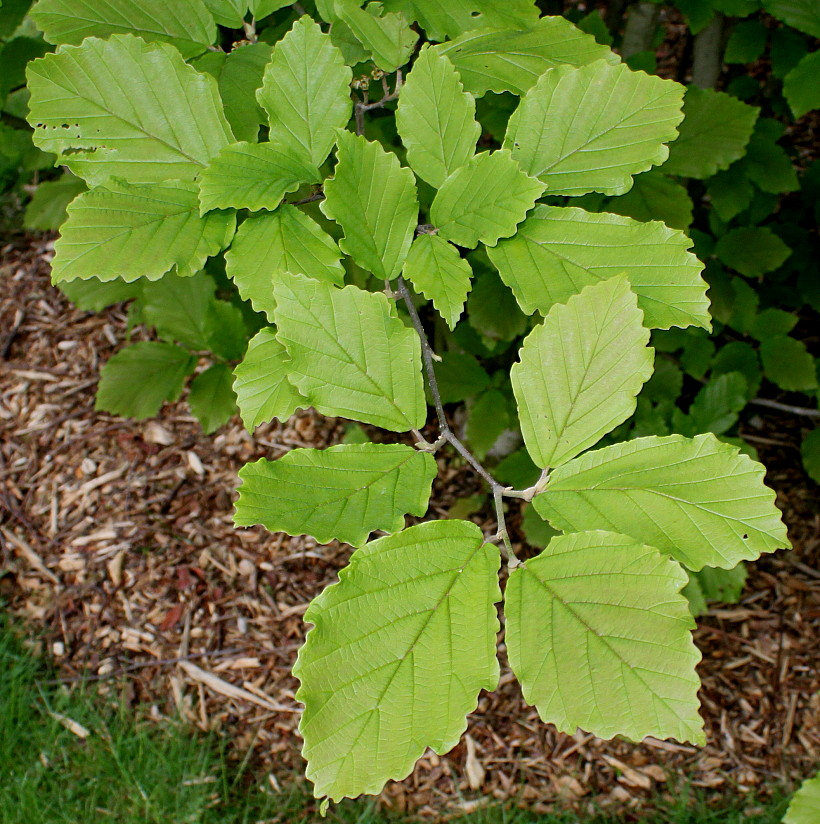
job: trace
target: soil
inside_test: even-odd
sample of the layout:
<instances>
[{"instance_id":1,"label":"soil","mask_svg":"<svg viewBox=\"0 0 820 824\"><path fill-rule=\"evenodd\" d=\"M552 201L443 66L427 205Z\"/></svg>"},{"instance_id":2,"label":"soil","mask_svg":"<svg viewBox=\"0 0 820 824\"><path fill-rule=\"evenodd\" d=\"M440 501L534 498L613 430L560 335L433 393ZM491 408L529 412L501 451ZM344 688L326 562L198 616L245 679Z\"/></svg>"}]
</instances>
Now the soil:
<instances>
[{"instance_id":1,"label":"soil","mask_svg":"<svg viewBox=\"0 0 820 824\"><path fill-rule=\"evenodd\" d=\"M126 313L121 305L99 314L77 312L48 281L52 242L42 238L3 247L0 274L0 527L2 562L0 593L14 614L38 631L67 685L92 680L101 691L151 705L157 718L178 714L199 727L224 731L240 755L250 752L257 776L275 791L302 775L295 682L289 673L306 628L301 618L310 600L335 577L351 552L348 547L231 526L237 469L247 460L280 456L293 447L324 447L341 439L343 422L308 412L248 435L237 418L211 436L204 436L183 404L167 405L157 420L133 422L94 411L94 394L100 366L126 339ZM482 695L463 742L443 758L428 753L405 782L389 784L382 796L384 805L437 819L505 799L541 812L568 804L582 811L596 804L624 811L630 821L658 794L674 792L684 775L716 799L736 792L757 798L793 785L815 769L820 751L818 652L820 645L820 492L800 467L799 443L807 419L756 407L741 429L760 451L795 547L753 563L741 603L714 607L700 622L694 638L703 655L701 696L709 743L702 749L666 741L603 741L581 732L568 736L543 723L525 703L506 666L497 693ZM441 471L429 517L441 517L457 498L477 492L478 478L453 456L440 453ZM473 518L489 531L493 528L489 511ZM512 512L514 538L521 543Z\"/></svg>"}]
</instances>

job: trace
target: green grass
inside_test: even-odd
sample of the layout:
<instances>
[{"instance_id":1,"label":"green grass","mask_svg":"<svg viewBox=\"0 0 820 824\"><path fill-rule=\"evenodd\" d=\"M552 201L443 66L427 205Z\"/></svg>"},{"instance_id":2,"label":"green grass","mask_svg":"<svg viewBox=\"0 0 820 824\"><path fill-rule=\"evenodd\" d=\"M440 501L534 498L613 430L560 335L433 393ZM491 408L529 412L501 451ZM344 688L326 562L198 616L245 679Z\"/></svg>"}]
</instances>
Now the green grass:
<instances>
[{"instance_id":1,"label":"green grass","mask_svg":"<svg viewBox=\"0 0 820 824\"><path fill-rule=\"evenodd\" d=\"M0 617L0 824L255 824L259 822L305 823L320 821L314 801L307 799L298 788L282 794L265 792L243 764L230 758L223 738L205 736L179 723L159 724L114 699L43 683L54 676L42 662L30 655ZM673 804L659 802L655 812L631 818L594 817L584 819L582 824L613 824L618 821L639 821L643 824L777 824L786 806L782 800L751 816L730 799L715 808L702 796L683 793ZM458 820L466 824L580 824L577 816L569 813L552 817L536 816L515 809L492 807ZM400 820L379 812L372 802L354 801L332 807L326 821L348 824L386 824ZM72 733L56 717L59 713L91 731L85 740Z\"/></svg>"}]
</instances>

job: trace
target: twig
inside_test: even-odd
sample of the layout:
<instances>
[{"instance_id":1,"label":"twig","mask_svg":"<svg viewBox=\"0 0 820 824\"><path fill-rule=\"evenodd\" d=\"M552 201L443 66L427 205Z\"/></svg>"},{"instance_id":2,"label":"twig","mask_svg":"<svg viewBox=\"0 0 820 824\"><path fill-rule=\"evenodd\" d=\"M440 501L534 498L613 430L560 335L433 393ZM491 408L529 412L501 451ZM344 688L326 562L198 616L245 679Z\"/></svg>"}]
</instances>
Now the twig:
<instances>
[{"instance_id":1,"label":"twig","mask_svg":"<svg viewBox=\"0 0 820 824\"><path fill-rule=\"evenodd\" d=\"M429 389L433 400L439 425L440 437L433 446L439 445L443 442L450 443L457 451L489 485L493 495L498 529L496 539L501 541L509 567L519 566L519 562L512 547L506 528L502 497L511 491L502 486L481 464L463 444L451 429L447 421L435 373L433 362L436 357L431 347L406 283L401 275L397 279L397 293L403 300L410 316L413 327L419 336Z\"/></svg>"},{"instance_id":2,"label":"twig","mask_svg":"<svg viewBox=\"0 0 820 824\"><path fill-rule=\"evenodd\" d=\"M751 404L803 416L820 418L820 409L814 409L786 404L772 400L760 398L753 398L748 402Z\"/></svg>"},{"instance_id":3,"label":"twig","mask_svg":"<svg viewBox=\"0 0 820 824\"><path fill-rule=\"evenodd\" d=\"M323 200L325 196L323 191L317 191L310 195L301 199L295 201L291 201L287 202L287 205L293 205L295 206L302 205L313 202Z\"/></svg>"},{"instance_id":4,"label":"twig","mask_svg":"<svg viewBox=\"0 0 820 824\"><path fill-rule=\"evenodd\" d=\"M385 93L381 99L370 103L366 97L363 101L357 101L355 105L356 135L364 135L364 113L375 109L384 107L387 103L397 99L400 93L403 82L401 69L396 69L396 78L393 92L389 93L385 84Z\"/></svg>"},{"instance_id":5,"label":"twig","mask_svg":"<svg viewBox=\"0 0 820 824\"><path fill-rule=\"evenodd\" d=\"M255 20L251 22L243 22L243 27L245 36L249 43L254 44L258 42L258 39L255 24Z\"/></svg>"},{"instance_id":6,"label":"twig","mask_svg":"<svg viewBox=\"0 0 820 824\"><path fill-rule=\"evenodd\" d=\"M18 308L15 312L15 314L11 329L8 334L0 351L0 359L7 359L12 345L23 322L24 318L24 314L23 310Z\"/></svg>"}]
</instances>

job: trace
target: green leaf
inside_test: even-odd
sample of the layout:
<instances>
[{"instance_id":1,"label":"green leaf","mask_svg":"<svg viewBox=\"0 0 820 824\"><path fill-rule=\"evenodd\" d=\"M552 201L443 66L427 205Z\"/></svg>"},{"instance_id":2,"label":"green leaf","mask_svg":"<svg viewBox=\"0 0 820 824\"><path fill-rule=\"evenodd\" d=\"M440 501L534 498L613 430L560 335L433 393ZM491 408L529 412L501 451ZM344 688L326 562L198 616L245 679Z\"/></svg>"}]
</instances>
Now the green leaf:
<instances>
[{"instance_id":1,"label":"green leaf","mask_svg":"<svg viewBox=\"0 0 820 824\"><path fill-rule=\"evenodd\" d=\"M404 445L364 443L331 447L325 450L294 449L275 461L262 459L244 466L239 473L241 482L234 521L237 526L263 525L272 532L283 531L290 535L308 534L324 545L335 539L357 546L364 544L373 530L395 533L404 528L406 514L422 517L427 510L433 480L438 471L433 456Z\"/></svg>"},{"instance_id":2,"label":"green leaf","mask_svg":"<svg viewBox=\"0 0 820 824\"><path fill-rule=\"evenodd\" d=\"M469 408L469 415L465 428L465 435L472 451L481 461L485 458L503 432L510 427L510 417L508 411L508 399L503 393L495 389L490 389L481 394Z\"/></svg>"},{"instance_id":3,"label":"green leaf","mask_svg":"<svg viewBox=\"0 0 820 824\"><path fill-rule=\"evenodd\" d=\"M246 209L257 211L262 209L273 210L280 204L285 194L296 191L303 183L318 182L321 178L317 169L302 158L297 150L271 143L255 143L239 142L226 147L214 157L200 177L200 214L216 209Z\"/></svg>"},{"instance_id":4,"label":"green leaf","mask_svg":"<svg viewBox=\"0 0 820 824\"><path fill-rule=\"evenodd\" d=\"M597 442L602 436L629 418L636 409L636 396L653 372L654 350L648 347L649 331L642 326L643 314L626 278L618 276L587 287L564 305L554 306L543 323L528 335L519 353L520 361L512 367L511 376L525 444L536 465L543 468L561 465Z\"/></svg>"},{"instance_id":5,"label":"green leaf","mask_svg":"<svg viewBox=\"0 0 820 824\"><path fill-rule=\"evenodd\" d=\"M622 274L627 276L645 316L646 326L653 328L695 325L710 329L709 303L706 294L707 286L700 275L704 265L688 250L692 243L682 232L670 229L658 222L643 223L611 214L592 214L577 208L539 205L519 228L516 236L487 251L491 260L515 295L523 311L529 314L536 310L545 315L554 304L562 303L588 285Z\"/></svg>"},{"instance_id":6,"label":"green leaf","mask_svg":"<svg viewBox=\"0 0 820 824\"><path fill-rule=\"evenodd\" d=\"M22 23L27 14L32 3L32 0L3 0L0 4L0 38L4 39L12 36Z\"/></svg>"},{"instance_id":7,"label":"green leaf","mask_svg":"<svg viewBox=\"0 0 820 824\"><path fill-rule=\"evenodd\" d=\"M341 21L347 25L358 40L371 55L376 66L389 74L408 61L419 35L410 28L407 18L402 13L392 13L376 14L376 10L380 8L378 4L372 3L365 9L360 8L356 0L335 0L335 10Z\"/></svg>"},{"instance_id":8,"label":"green leaf","mask_svg":"<svg viewBox=\"0 0 820 824\"><path fill-rule=\"evenodd\" d=\"M102 282L96 278L60 283L58 287L79 310L98 312L109 306L138 297L141 293L141 283L127 283L117 280L107 283Z\"/></svg>"},{"instance_id":9,"label":"green leaf","mask_svg":"<svg viewBox=\"0 0 820 824\"><path fill-rule=\"evenodd\" d=\"M214 301L216 285L213 279L204 272L199 272L191 277L181 277L170 273L154 283L143 284L140 302L141 321L155 327L159 336L171 342L176 342L193 351L208 348L210 331L208 321L208 309Z\"/></svg>"},{"instance_id":10,"label":"green leaf","mask_svg":"<svg viewBox=\"0 0 820 824\"><path fill-rule=\"evenodd\" d=\"M762 191L774 194L779 194L797 191L800 187L795 169L789 156L777 142L783 135L785 128L782 123L771 118L759 118L748 145L746 157L742 160L748 176Z\"/></svg>"},{"instance_id":11,"label":"green leaf","mask_svg":"<svg viewBox=\"0 0 820 824\"><path fill-rule=\"evenodd\" d=\"M528 544L533 547L543 549L547 547L552 539L560 534L549 525L537 512L531 504L522 504L522 516L520 526Z\"/></svg>"},{"instance_id":12,"label":"green leaf","mask_svg":"<svg viewBox=\"0 0 820 824\"><path fill-rule=\"evenodd\" d=\"M812 110L820 108L820 84L817 83L818 71L820 71L820 51L816 51L805 56L786 76L784 81L783 92L795 117L799 118Z\"/></svg>"},{"instance_id":13,"label":"green leaf","mask_svg":"<svg viewBox=\"0 0 820 824\"><path fill-rule=\"evenodd\" d=\"M728 64L745 64L752 63L760 57L766 48L769 30L757 19L736 23L731 32L724 54L724 62Z\"/></svg>"},{"instance_id":14,"label":"green leaf","mask_svg":"<svg viewBox=\"0 0 820 824\"><path fill-rule=\"evenodd\" d=\"M820 429L815 429L808 433L804 438L801 445L801 453L803 465L806 472L816 483L820 484Z\"/></svg>"},{"instance_id":15,"label":"green leaf","mask_svg":"<svg viewBox=\"0 0 820 824\"><path fill-rule=\"evenodd\" d=\"M626 194L607 200L605 208L607 212L619 214L644 222L657 220L674 229L686 230L693 221L693 204L685 187L655 169L635 176L632 187Z\"/></svg>"},{"instance_id":16,"label":"green leaf","mask_svg":"<svg viewBox=\"0 0 820 824\"><path fill-rule=\"evenodd\" d=\"M447 178L434 198L430 211L430 218L442 237L459 245L474 248L481 242L493 247L499 239L514 234L517 226L524 218L544 189L543 184L521 171L509 151L499 150L492 153L483 152L473 157L463 166Z\"/></svg>"},{"instance_id":17,"label":"green leaf","mask_svg":"<svg viewBox=\"0 0 820 824\"><path fill-rule=\"evenodd\" d=\"M816 38L820 37L820 15L818 11L816 0L763 0L763 6L768 13L791 26Z\"/></svg>"},{"instance_id":18,"label":"green leaf","mask_svg":"<svg viewBox=\"0 0 820 824\"><path fill-rule=\"evenodd\" d=\"M688 578L679 565L653 548L620 534L598 531L555 537L545 552L511 572L505 595L506 641L512 670L521 683L525 700L535 705L542 720L571 735L579 727L606 739L621 735L637 742L648 735L702 744L705 740L697 695L700 684L695 668L701 656L690 635L695 625L681 591Z\"/></svg>"},{"instance_id":19,"label":"green leaf","mask_svg":"<svg viewBox=\"0 0 820 824\"><path fill-rule=\"evenodd\" d=\"M785 335L792 331L798 322L798 318L796 314L775 308L769 308L759 313L755 318L749 330L750 335L760 341L764 340L771 335Z\"/></svg>"},{"instance_id":20,"label":"green leaf","mask_svg":"<svg viewBox=\"0 0 820 824\"><path fill-rule=\"evenodd\" d=\"M761 371L757 351L746 342L734 341L721 347L717 353L712 364L712 377L733 372L740 372L746 380L747 386L747 394L750 398L757 394L761 381Z\"/></svg>"},{"instance_id":21,"label":"green leaf","mask_svg":"<svg viewBox=\"0 0 820 824\"><path fill-rule=\"evenodd\" d=\"M582 67L564 66L545 72L523 98L510 119L503 146L510 150L524 171L544 182L550 195L579 195L593 191L611 195L625 194L632 186L632 176L664 162L670 154L665 143L675 139L682 118L681 107L684 87L673 81L632 71L624 64L614 65L601 60Z\"/></svg>"},{"instance_id":22,"label":"green leaf","mask_svg":"<svg viewBox=\"0 0 820 824\"><path fill-rule=\"evenodd\" d=\"M205 4L217 23L222 26L235 29L242 28L244 17L248 8L248 3L243 0L204 0Z\"/></svg>"},{"instance_id":23,"label":"green leaf","mask_svg":"<svg viewBox=\"0 0 820 824\"><path fill-rule=\"evenodd\" d=\"M291 362L283 345L277 340L273 329L264 328L250 341L243 361L234 368L234 388L241 417L247 430L252 433L256 427L275 418L283 423L298 409L308 407L308 402L288 380L287 376L291 369Z\"/></svg>"},{"instance_id":24,"label":"green leaf","mask_svg":"<svg viewBox=\"0 0 820 824\"><path fill-rule=\"evenodd\" d=\"M300 725L308 774L317 797L328 796L335 801L365 793L378 793L388 779L404 779L427 746L441 755L453 747L466 727L465 715L476 708L479 690L496 688L499 676L496 649L499 554L497 548L484 543L481 530L470 522L450 520L424 523L368 544L351 556L350 565L340 572L339 583L327 588L309 607L304 620L313 624L293 671L302 684L296 696L305 706Z\"/></svg>"},{"instance_id":25,"label":"green leaf","mask_svg":"<svg viewBox=\"0 0 820 824\"><path fill-rule=\"evenodd\" d=\"M400 94L396 115L396 126L406 149L408 162L417 175L438 189L451 173L465 164L474 154L481 129L475 118L475 99L463 87L451 62L434 49L424 47L414 63Z\"/></svg>"},{"instance_id":26,"label":"green leaf","mask_svg":"<svg viewBox=\"0 0 820 824\"><path fill-rule=\"evenodd\" d=\"M214 364L192 380L188 400L192 412L198 420L206 434L210 434L229 421L237 411L236 398L232 386L233 377L230 367L224 364Z\"/></svg>"},{"instance_id":27,"label":"green leaf","mask_svg":"<svg viewBox=\"0 0 820 824\"><path fill-rule=\"evenodd\" d=\"M465 32L482 28L521 29L536 23L539 16L539 11L533 0L506 0L502 3L492 0L447 0L446 5L439 0L385 0L385 8L391 11L402 11L410 18L418 21L429 39L436 41L457 37Z\"/></svg>"},{"instance_id":28,"label":"green leaf","mask_svg":"<svg viewBox=\"0 0 820 824\"><path fill-rule=\"evenodd\" d=\"M747 576L746 566L742 562L735 567L728 570L706 567L698 572L690 573L690 579L694 577L703 596L708 601L715 601L723 603L737 603L742 592Z\"/></svg>"},{"instance_id":29,"label":"green leaf","mask_svg":"<svg viewBox=\"0 0 820 824\"><path fill-rule=\"evenodd\" d=\"M790 391L803 391L815 389L818 385L814 359L808 351L804 342L785 335L774 335L762 341L760 351L764 375L783 390Z\"/></svg>"},{"instance_id":30,"label":"green leaf","mask_svg":"<svg viewBox=\"0 0 820 824\"><path fill-rule=\"evenodd\" d=\"M245 354L251 333L259 327L255 318L248 318L248 314L243 307L232 302L224 300L214 300L207 309L206 327L209 333L207 347L214 355L229 361L240 360Z\"/></svg>"},{"instance_id":31,"label":"green leaf","mask_svg":"<svg viewBox=\"0 0 820 824\"><path fill-rule=\"evenodd\" d=\"M84 0L39 0L30 15L49 43L79 45L87 37L107 38L112 35L134 34L146 41L160 41L172 43L186 59L201 53L216 39L217 29L209 12L202 0L187 0L183 3L170 4L161 0L107 0L103 3Z\"/></svg>"},{"instance_id":32,"label":"green leaf","mask_svg":"<svg viewBox=\"0 0 820 824\"><path fill-rule=\"evenodd\" d=\"M260 125L266 122L265 113L257 100L256 93L261 86L265 69L271 58L271 47L265 43L255 43L235 47L227 56L217 76L219 89L224 105L225 114L237 139L253 142L257 139Z\"/></svg>"},{"instance_id":33,"label":"green leaf","mask_svg":"<svg viewBox=\"0 0 820 824\"><path fill-rule=\"evenodd\" d=\"M435 370L442 403L446 404L460 402L481 392L490 385L490 377L474 356L465 353L453 352L445 352L435 366Z\"/></svg>"},{"instance_id":34,"label":"green leaf","mask_svg":"<svg viewBox=\"0 0 820 824\"><path fill-rule=\"evenodd\" d=\"M179 53L171 46L161 43L148 44L132 35L116 35L105 41L90 37L80 46L68 46L31 63L26 74L31 95L29 121L34 128L33 140L41 150L58 154L59 162L94 186L114 175L130 182L146 183L175 179L193 180L221 148L235 140L224 115L215 80L185 64Z\"/></svg>"},{"instance_id":35,"label":"green leaf","mask_svg":"<svg viewBox=\"0 0 820 824\"><path fill-rule=\"evenodd\" d=\"M250 12L256 20L260 20L265 17L291 4L288 0L249 0L248 5Z\"/></svg>"},{"instance_id":36,"label":"green leaf","mask_svg":"<svg viewBox=\"0 0 820 824\"><path fill-rule=\"evenodd\" d=\"M735 371L714 377L699 391L689 409L688 416L692 431L681 433L694 435L705 431L718 435L725 433L737 422L738 414L746 405L748 398L748 387L745 377L739 372Z\"/></svg>"},{"instance_id":37,"label":"green leaf","mask_svg":"<svg viewBox=\"0 0 820 824\"><path fill-rule=\"evenodd\" d=\"M430 300L452 330L462 313L466 299L471 287L472 270L468 261L460 256L457 249L438 235L422 234L414 240L404 265L403 276L412 283L414 288Z\"/></svg>"},{"instance_id":38,"label":"green leaf","mask_svg":"<svg viewBox=\"0 0 820 824\"><path fill-rule=\"evenodd\" d=\"M806 779L792 798L782 824L813 824L820 816L820 772L813 777Z\"/></svg>"},{"instance_id":39,"label":"green leaf","mask_svg":"<svg viewBox=\"0 0 820 824\"><path fill-rule=\"evenodd\" d=\"M341 253L333 240L317 223L294 206L284 204L273 213L253 216L242 223L225 258L227 273L236 285L241 297L250 301L256 311L264 312L271 322L275 305L273 295L273 281L281 273L303 274L309 277L342 286L345 272L341 263Z\"/></svg>"},{"instance_id":40,"label":"green leaf","mask_svg":"<svg viewBox=\"0 0 820 824\"><path fill-rule=\"evenodd\" d=\"M24 225L28 230L43 231L54 231L58 230L67 217L66 208L80 194L86 190L85 182L71 174L66 174L56 180L46 181L39 184L26 209L24 219Z\"/></svg>"},{"instance_id":41,"label":"green leaf","mask_svg":"<svg viewBox=\"0 0 820 824\"><path fill-rule=\"evenodd\" d=\"M55 244L55 256L51 266L53 283L82 278L96 277L105 282L119 278L129 282L144 277L149 280L157 280L175 267L178 275L190 276L202 267L207 257L216 254L230 242L235 226L234 215L218 211L199 218L196 184L180 181L161 182L150 185L135 185L112 179L108 184L79 195L68 207L68 218L62 228L62 234Z\"/></svg>"},{"instance_id":42,"label":"green leaf","mask_svg":"<svg viewBox=\"0 0 820 824\"><path fill-rule=\"evenodd\" d=\"M707 183L707 193L712 204L719 217L726 222L730 221L749 207L754 195L754 189L747 177L745 163L741 161L732 165L727 169L710 177Z\"/></svg>"},{"instance_id":43,"label":"green leaf","mask_svg":"<svg viewBox=\"0 0 820 824\"><path fill-rule=\"evenodd\" d=\"M325 199L321 204L322 213L340 224L345 233L340 243L341 249L352 257L356 263L379 279L388 280L395 278L400 272L408 253L418 219L418 206L413 173L401 166L396 155L383 149L379 143L342 131L338 137L338 161L333 178L325 183Z\"/></svg>"},{"instance_id":44,"label":"green leaf","mask_svg":"<svg viewBox=\"0 0 820 824\"><path fill-rule=\"evenodd\" d=\"M685 116L677 139L670 147L669 158L662 168L665 173L685 177L703 179L710 177L718 171L726 169L745 153L759 110L723 92L689 86L684 99L683 112Z\"/></svg>"},{"instance_id":45,"label":"green leaf","mask_svg":"<svg viewBox=\"0 0 820 824\"><path fill-rule=\"evenodd\" d=\"M520 310L512 293L494 271L488 269L480 272L476 278L467 302L467 318L469 325L483 337L487 346L498 341L511 341L525 333L530 325L526 317Z\"/></svg>"},{"instance_id":46,"label":"green leaf","mask_svg":"<svg viewBox=\"0 0 820 824\"><path fill-rule=\"evenodd\" d=\"M721 236L715 248L716 255L725 265L748 277L759 277L768 272L778 269L791 254L791 250L769 227L742 227L729 231Z\"/></svg>"},{"instance_id":47,"label":"green leaf","mask_svg":"<svg viewBox=\"0 0 820 824\"><path fill-rule=\"evenodd\" d=\"M598 528L615 530L663 550L695 572L705 566L732 568L741 560L753 560L763 553L790 546L773 493L763 483L765 468L709 433L690 439L678 435L642 438L590 452L553 471L547 491L535 497L533 502L538 512L560 530L572 532Z\"/></svg>"},{"instance_id":48,"label":"green leaf","mask_svg":"<svg viewBox=\"0 0 820 824\"><path fill-rule=\"evenodd\" d=\"M779 79L783 79L800 61L806 55L808 51L805 37L793 29L785 27L781 27L770 32L771 42L769 53L772 75Z\"/></svg>"},{"instance_id":49,"label":"green leaf","mask_svg":"<svg viewBox=\"0 0 820 824\"><path fill-rule=\"evenodd\" d=\"M101 370L95 409L124 417L142 419L155 416L165 401L174 401L180 396L187 376L193 373L197 358L180 347L172 344L156 342L139 342L122 349L108 360Z\"/></svg>"},{"instance_id":50,"label":"green leaf","mask_svg":"<svg viewBox=\"0 0 820 824\"><path fill-rule=\"evenodd\" d=\"M9 93L25 85L26 80L25 73L27 64L34 59L42 57L51 50L49 46L41 37L21 36L16 36L4 43L0 35L0 109L4 103Z\"/></svg>"},{"instance_id":51,"label":"green leaf","mask_svg":"<svg viewBox=\"0 0 820 824\"><path fill-rule=\"evenodd\" d=\"M456 67L466 90L477 96L483 95L488 91L498 92L509 91L519 95L523 94L549 69L562 65L582 66L602 58L615 65L620 60L609 48L599 45L593 37L582 32L561 16L546 16L526 28L517 30L481 30L469 31L449 42L435 47L437 51L447 56Z\"/></svg>"},{"instance_id":52,"label":"green leaf","mask_svg":"<svg viewBox=\"0 0 820 824\"><path fill-rule=\"evenodd\" d=\"M283 343L292 360L290 379L313 407L323 414L350 418L395 431L405 431L423 426L427 414L422 384L420 341L414 330L405 326L395 313L395 305L388 302L383 293L369 293L352 286L341 289L302 276L283 273L274 284L276 305L275 316L278 340Z\"/></svg>"},{"instance_id":53,"label":"green leaf","mask_svg":"<svg viewBox=\"0 0 820 824\"><path fill-rule=\"evenodd\" d=\"M345 65L341 52L332 44L329 35L322 33L320 27L307 16L303 16L274 48L271 60L265 71L262 86L257 93L258 101L268 113L270 129L268 140L292 147L300 152L304 160L318 167L324 162L336 140L336 129L344 127L350 118L352 107L349 88L352 75L351 69Z\"/></svg>"}]
</instances>

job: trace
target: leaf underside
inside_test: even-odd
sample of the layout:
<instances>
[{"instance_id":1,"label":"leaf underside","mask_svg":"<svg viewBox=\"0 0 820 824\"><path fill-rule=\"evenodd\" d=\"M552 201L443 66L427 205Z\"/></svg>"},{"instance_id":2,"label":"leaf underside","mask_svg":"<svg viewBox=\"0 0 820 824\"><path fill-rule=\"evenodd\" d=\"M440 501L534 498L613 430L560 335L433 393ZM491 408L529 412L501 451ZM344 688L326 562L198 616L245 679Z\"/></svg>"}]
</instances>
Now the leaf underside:
<instances>
[{"instance_id":1,"label":"leaf underside","mask_svg":"<svg viewBox=\"0 0 820 824\"><path fill-rule=\"evenodd\" d=\"M130 182L145 183L174 179L193 180L221 148L235 140L223 112L215 79L188 66L172 46L162 43L148 43L131 35L113 35L108 41L90 37L79 46L63 46L60 51L30 63L26 74L31 95L29 121L34 129L33 140L41 150L58 154L59 161L93 186L115 176Z\"/></svg>"},{"instance_id":2,"label":"leaf underside","mask_svg":"<svg viewBox=\"0 0 820 824\"><path fill-rule=\"evenodd\" d=\"M55 243L55 257L52 263L52 282L94 277L106 282L118 278L131 282L141 277L154 281L175 268L177 274L190 276L203 266L208 256L215 255L229 243L234 231L235 219L233 213L215 212L199 218L196 184L183 181L170 181L144 185L134 185L113 179L105 185L81 194L69 205L61 236Z\"/></svg>"},{"instance_id":3,"label":"leaf underside","mask_svg":"<svg viewBox=\"0 0 820 824\"><path fill-rule=\"evenodd\" d=\"M511 378L527 449L535 464L543 468L558 466L594 444L605 434L631 416L636 406L636 396L653 371L653 350L648 347L649 331L642 326L643 315L626 279L620 276L586 288L563 305L555 306L542 324L528 335L520 352L520 361L512 367Z\"/></svg>"},{"instance_id":4,"label":"leaf underside","mask_svg":"<svg viewBox=\"0 0 820 824\"><path fill-rule=\"evenodd\" d=\"M765 468L709 433L690 439L679 435L640 438L587 453L553 471L547 490L532 500L537 511L557 528L567 532L604 528L631 536L635 540L654 546L696 572L705 566L731 568L743 560L752 560L764 553L789 546L786 530L774 501L775 493L764 485Z\"/></svg>"},{"instance_id":5,"label":"leaf underside","mask_svg":"<svg viewBox=\"0 0 820 824\"><path fill-rule=\"evenodd\" d=\"M695 627L685 598L679 592L689 579L679 565L652 547L644 546L625 535L595 531L554 537L545 552L511 572L505 595L506 639L511 666L522 685L525 701L536 706L542 719L571 735L579 727L607 739L620 734L635 741L650 736L705 743L697 693L700 683L694 667L701 658L689 631Z\"/></svg>"},{"instance_id":6,"label":"leaf underside","mask_svg":"<svg viewBox=\"0 0 820 824\"><path fill-rule=\"evenodd\" d=\"M347 417L395 431L405 431L423 426L426 415L421 373L421 355L419 336L399 320L383 293L369 293L350 285L342 289L297 275L283 274L274 284L276 309L274 313L278 340L284 344L293 362L289 378L313 407L324 414Z\"/></svg>"},{"instance_id":7,"label":"leaf underside","mask_svg":"<svg viewBox=\"0 0 820 824\"><path fill-rule=\"evenodd\" d=\"M337 800L365 793L378 793L388 779L404 779L427 746L441 754L455 746L466 726L466 714L476 707L479 690L496 688L499 673L496 650L499 553L496 547L484 543L481 530L470 522L451 520L424 523L365 545L351 556L351 564L340 572L340 582L326 589L309 607L304 620L313 624L293 671L302 684L296 697L306 706L300 724L309 779L315 783L314 794Z\"/></svg>"},{"instance_id":8,"label":"leaf underside","mask_svg":"<svg viewBox=\"0 0 820 824\"><path fill-rule=\"evenodd\" d=\"M677 127L683 117L681 110L684 87L672 81L632 71L624 64L612 65L603 59L582 67L565 66L545 72L527 93L510 119L504 143L525 172L544 181L550 195L579 195L594 191L612 195L624 194L632 187L632 176L664 162L670 153L665 144L677 137Z\"/></svg>"},{"instance_id":9,"label":"leaf underside","mask_svg":"<svg viewBox=\"0 0 820 824\"><path fill-rule=\"evenodd\" d=\"M438 471L433 456L403 445L366 443L334 446L324 450L310 449L295 449L275 461L263 459L246 465L239 472L241 483L234 521L238 526L263 525L272 532L283 531L291 535L309 534L322 544L335 539L357 546L363 545L373 530L397 532L403 528L405 514L423 516L427 508L432 481Z\"/></svg>"},{"instance_id":10,"label":"leaf underside","mask_svg":"<svg viewBox=\"0 0 820 824\"><path fill-rule=\"evenodd\" d=\"M693 242L680 231L670 229L657 221L645 223L609 213L593 214L577 208L539 205L519 227L515 236L488 250L489 256L525 312L539 311L545 315L555 303L562 303L588 285L621 274L626 275L644 313L646 326L652 328L695 325L711 329L707 285L700 275L704 265L688 250Z\"/></svg>"}]
</instances>

